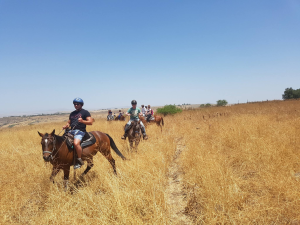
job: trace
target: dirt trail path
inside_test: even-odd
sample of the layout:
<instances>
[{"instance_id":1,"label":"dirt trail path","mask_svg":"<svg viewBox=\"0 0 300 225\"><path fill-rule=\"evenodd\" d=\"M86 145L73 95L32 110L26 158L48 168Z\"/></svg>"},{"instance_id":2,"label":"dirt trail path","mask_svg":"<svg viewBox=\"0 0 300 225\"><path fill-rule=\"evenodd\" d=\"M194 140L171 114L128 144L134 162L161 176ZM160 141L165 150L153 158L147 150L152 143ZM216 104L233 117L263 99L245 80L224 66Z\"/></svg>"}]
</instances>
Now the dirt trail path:
<instances>
[{"instance_id":1,"label":"dirt trail path","mask_svg":"<svg viewBox=\"0 0 300 225\"><path fill-rule=\"evenodd\" d=\"M168 178L168 186L166 190L166 199L171 211L171 224L192 224L192 222L184 213L185 208L187 204L186 200L185 199L185 194L183 190L182 179L182 171L180 167L180 156L185 147L183 138L179 138L175 141L177 142L177 147L174 156L173 160L170 165L169 167Z\"/></svg>"}]
</instances>

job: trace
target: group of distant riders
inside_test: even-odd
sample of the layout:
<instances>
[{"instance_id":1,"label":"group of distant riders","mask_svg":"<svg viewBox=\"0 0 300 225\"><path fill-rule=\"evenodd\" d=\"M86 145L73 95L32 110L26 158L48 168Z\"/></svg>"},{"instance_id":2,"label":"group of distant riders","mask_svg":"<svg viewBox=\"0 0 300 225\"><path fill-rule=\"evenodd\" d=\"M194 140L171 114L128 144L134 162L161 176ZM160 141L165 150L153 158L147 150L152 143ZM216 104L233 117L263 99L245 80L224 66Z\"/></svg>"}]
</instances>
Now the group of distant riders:
<instances>
[{"instance_id":1,"label":"group of distant riders","mask_svg":"<svg viewBox=\"0 0 300 225\"><path fill-rule=\"evenodd\" d=\"M81 141L84 136L86 132L86 125L93 125L93 120L89 112L81 107L85 104L81 98L76 98L72 101L76 110L69 115L69 119L66 125L62 128L66 130L66 131L74 136L74 145L77 155L77 159L73 169L78 169L84 164L81 158L82 152ZM128 109L128 111L124 114L131 117L128 122L125 126L125 133L121 138L125 140L130 127L132 121L140 121L141 127L142 132L144 141L148 139L146 133L145 126L139 118L139 116L146 116L148 123L153 115L153 111L150 106L151 105L146 106L142 105L142 110L137 107L137 101L132 99L131 103L132 107ZM107 119L114 117L110 109L109 111ZM119 118L124 115L119 109Z\"/></svg>"},{"instance_id":2,"label":"group of distant riders","mask_svg":"<svg viewBox=\"0 0 300 225\"><path fill-rule=\"evenodd\" d=\"M150 105L147 106L149 107L142 105L141 104L142 110L141 108L142 116L148 121L146 122L150 122L151 118L153 118L153 114L154 114L153 110L152 110ZM114 115L113 115L111 110L108 110L107 121L117 120L115 119L121 120L122 116L126 115L126 113L122 112L123 111L119 110L119 114L116 116L115 112Z\"/></svg>"}]
</instances>

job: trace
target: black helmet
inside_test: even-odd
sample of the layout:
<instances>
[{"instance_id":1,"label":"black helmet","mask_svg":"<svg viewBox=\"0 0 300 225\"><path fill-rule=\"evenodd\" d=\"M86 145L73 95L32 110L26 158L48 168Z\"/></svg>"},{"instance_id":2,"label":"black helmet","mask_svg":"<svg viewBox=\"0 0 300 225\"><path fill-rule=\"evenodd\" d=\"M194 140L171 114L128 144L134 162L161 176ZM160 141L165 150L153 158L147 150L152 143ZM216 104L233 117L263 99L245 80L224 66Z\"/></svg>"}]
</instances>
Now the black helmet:
<instances>
[{"instance_id":1,"label":"black helmet","mask_svg":"<svg viewBox=\"0 0 300 225\"><path fill-rule=\"evenodd\" d=\"M136 100L132 100L131 103L132 105L136 105L137 103L137 101Z\"/></svg>"}]
</instances>

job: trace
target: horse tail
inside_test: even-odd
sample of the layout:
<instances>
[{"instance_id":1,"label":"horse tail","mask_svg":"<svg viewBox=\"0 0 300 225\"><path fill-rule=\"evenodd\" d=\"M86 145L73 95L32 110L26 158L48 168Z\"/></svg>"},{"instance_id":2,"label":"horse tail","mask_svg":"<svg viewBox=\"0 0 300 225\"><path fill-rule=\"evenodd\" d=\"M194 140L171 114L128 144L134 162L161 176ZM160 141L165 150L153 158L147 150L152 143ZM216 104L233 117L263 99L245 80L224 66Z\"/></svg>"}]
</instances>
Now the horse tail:
<instances>
[{"instance_id":1,"label":"horse tail","mask_svg":"<svg viewBox=\"0 0 300 225\"><path fill-rule=\"evenodd\" d=\"M124 160L126 160L126 156L125 158L120 151L118 149L113 139L107 134L106 134L108 137L110 141L110 145L113 150L114 150L116 154Z\"/></svg>"},{"instance_id":2,"label":"horse tail","mask_svg":"<svg viewBox=\"0 0 300 225\"><path fill-rule=\"evenodd\" d=\"M164 121L162 116L162 124L164 127Z\"/></svg>"}]
</instances>

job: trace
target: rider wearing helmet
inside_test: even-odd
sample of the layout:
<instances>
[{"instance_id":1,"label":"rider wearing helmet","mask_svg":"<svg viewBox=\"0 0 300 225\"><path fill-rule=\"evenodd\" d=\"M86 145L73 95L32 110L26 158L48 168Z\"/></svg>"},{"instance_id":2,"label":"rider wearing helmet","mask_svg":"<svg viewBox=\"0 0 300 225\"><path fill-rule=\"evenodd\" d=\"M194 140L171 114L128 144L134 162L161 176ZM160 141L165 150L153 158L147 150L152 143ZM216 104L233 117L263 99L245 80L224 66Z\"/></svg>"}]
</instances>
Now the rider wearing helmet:
<instances>
[{"instance_id":1,"label":"rider wearing helmet","mask_svg":"<svg viewBox=\"0 0 300 225\"><path fill-rule=\"evenodd\" d=\"M129 128L132 121L139 121L139 115L142 116L141 110L140 109L135 106L137 106L137 102L136 100L132 100L131 102L132 106L125 114L131 117L130 118L129 122L125 125L125 132L123 136L120 138L125 139L126 139L127 135L128 130L129 131L128 127ZM149 138L147 137L144 124L140 121L142 133L143 133L143 139L146 140Z\"/></svg>"},{"instance_id":2,"label":"rider wearing helmet","mask_svg":"<svg viewBox=\"0 0 300 225\"><path fill-rule=\"evenodd\" d=\"M92 117L88 111L82 108L84 104L83 100L80 98L75 98L73 101L74 106L76 110L71 113L69 117L69 119L67 123L62 129L66 129L70 127L72 129L68 132L75 136L74 137L74 146L78 157L76 162L74 166L74 170L79 168L84 164L81 158L82 153L82 149L80 143L86 132L86 125L92 125L93 123Z\"/></svg>"},{"instance_id":3,"label":"rider wearing helmet","mask_svg":"<svg viewBox=\"0 0 300 225\"><path fill-rule=\"evenodd\" d=\"M110 109L108 112L107 121L114 120L114 115L113 117L112 112Z\"/></svg>"}]
</instances>

